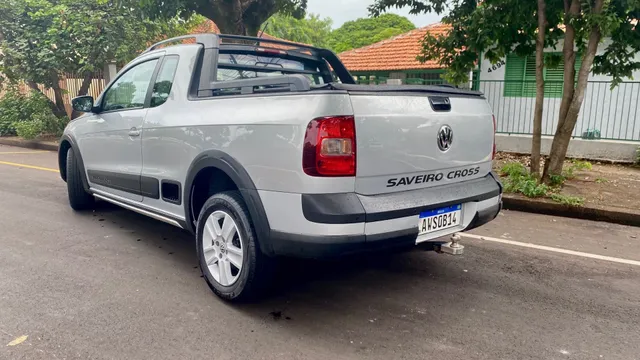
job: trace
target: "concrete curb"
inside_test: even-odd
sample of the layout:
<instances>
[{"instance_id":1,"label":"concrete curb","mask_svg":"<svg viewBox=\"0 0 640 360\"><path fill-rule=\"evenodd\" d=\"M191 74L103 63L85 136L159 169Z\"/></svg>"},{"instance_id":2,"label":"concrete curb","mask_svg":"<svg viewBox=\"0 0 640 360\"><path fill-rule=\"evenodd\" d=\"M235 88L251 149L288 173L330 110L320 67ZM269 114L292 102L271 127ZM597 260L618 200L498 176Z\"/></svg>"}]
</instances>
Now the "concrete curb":
<instances>
[{"instance_id":1,"label":"concrete curb","mask_svg":"<svg viewBox=\"0 0 640 360\"><path fill-rule=\"evenodd\" d=\"M550 215L596 221L601 221L625 225L640 226L640 211L635 211L631 209L623 209L601 206L587 205L580 207L569 206L545 200L533 199L507 194L503 195L503 204L505 209Z\"/></svg>"},{"instance_id":2,"label":"concrete curb","mask_svg":"<svg viewBox=\"0 0 640 360\"><path fill-rule=\"evenodd\" d=\"M34 140L26 140L18 138L10 138L0 137L0 145L5 145L33 149L53 151L58 151L58 144L51 142L45 142Z\"/></svg>"}]
</instances>

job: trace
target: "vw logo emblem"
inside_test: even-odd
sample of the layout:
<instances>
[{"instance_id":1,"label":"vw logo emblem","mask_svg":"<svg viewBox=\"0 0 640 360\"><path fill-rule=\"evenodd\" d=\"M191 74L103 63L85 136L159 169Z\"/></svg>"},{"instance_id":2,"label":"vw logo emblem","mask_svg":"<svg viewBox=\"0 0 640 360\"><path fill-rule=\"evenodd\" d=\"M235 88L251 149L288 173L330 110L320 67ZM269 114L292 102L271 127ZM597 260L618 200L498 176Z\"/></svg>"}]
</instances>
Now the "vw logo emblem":
<instances>
[{"instance_id":1,"label":"vw logo emblem","mask_svg":"<svg viewBox=\"0 0 640 360\"><path fill-rule=\"evenodd\" d=\"M437 134L437 143L440 150L444 152L448 151L451 147L453 140L453 133L451 127L447 125L443 125L439 130Z\"/></svg>"}]
</instances>

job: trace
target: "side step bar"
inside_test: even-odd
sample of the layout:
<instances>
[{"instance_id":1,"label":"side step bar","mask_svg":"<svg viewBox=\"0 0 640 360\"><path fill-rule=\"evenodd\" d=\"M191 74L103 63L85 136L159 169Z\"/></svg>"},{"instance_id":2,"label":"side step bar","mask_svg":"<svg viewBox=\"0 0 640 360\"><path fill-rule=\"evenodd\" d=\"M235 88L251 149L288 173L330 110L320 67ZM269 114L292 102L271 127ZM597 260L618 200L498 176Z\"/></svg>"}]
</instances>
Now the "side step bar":
<instances>
[{"instance_id":1,"label":"side step bar","mask_svg":"<svg viewBox=\"0 0 640 360\"><path fill-rule=\"evenodd\" d=\"M152 218L175 226L183 229L179 222L169 217L158 214L151 211L145 210L118 200L102 195L95 193L92 195L97 198L111 203L121 207L138 213Z\"/></svg>"}]
</instances>

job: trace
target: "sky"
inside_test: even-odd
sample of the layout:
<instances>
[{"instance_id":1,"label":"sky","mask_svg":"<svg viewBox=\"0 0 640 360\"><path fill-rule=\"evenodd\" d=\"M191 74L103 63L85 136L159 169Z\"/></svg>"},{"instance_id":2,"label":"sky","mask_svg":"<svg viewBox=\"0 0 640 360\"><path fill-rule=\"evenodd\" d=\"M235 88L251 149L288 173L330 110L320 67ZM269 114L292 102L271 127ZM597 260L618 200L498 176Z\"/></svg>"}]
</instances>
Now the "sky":
<instances>
[{"instance_id":1,"label":"sky","mask_svg":"<svg viewBox=\"0 0 640 360\"><path fill-rule=\"evenodd\" d=\"M333 21L333 28L340 27L344 22L357 19L363 17L368 17L368 12L367 7L372 4L375 0L308 0L308 5L307 12L312 13L319 14L321 18L330 17ZM408 8L398 9L395 8L387 12L405 16L410 19L417 27L421 27L438 22L442 16L432 13L417 15L409 15Z\"/></svg>"}]
</instances>

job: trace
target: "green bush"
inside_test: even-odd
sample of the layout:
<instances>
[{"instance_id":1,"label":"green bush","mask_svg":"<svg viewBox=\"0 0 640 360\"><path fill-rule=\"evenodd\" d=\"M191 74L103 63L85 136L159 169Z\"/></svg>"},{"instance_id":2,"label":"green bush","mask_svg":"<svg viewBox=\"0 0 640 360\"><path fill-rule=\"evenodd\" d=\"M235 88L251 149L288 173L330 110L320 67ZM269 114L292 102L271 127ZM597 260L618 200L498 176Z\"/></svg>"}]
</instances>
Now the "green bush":
<instances>
[{"instance_id":1,"label":"green bush","mask_svg":"<svg viewBox=\"0 0 640 360\"><path fill-rule=\"evenodd\" d=\"M562 175L549 175L550 184L554 186L559 186L563 185L566 180L566 178Z\"/></svg>"},{"instance_id":2,"label":"green bush","mask_svg":"<svg viewBox=\"0 0 640 360\"><path fill-rule=\"evenodd\" d=\"M529 173L525 167L525 166L517 162L513 162L504 165L501 170L502 175L506 177L503 180L504 188L505 192L514 193L520 193L528 197L532 197L533 198L546 196L550 189L547 185L539 183L537 178Z\"/></svg>"},{"instance_id":3,"label":"green bush","mask_svg":"<svg viewBox=\"0 0 640 360\"><path fill-rule=\"evenodd\" d=\"M28 94L23 94L14 87L8 89L7 93L0 99L0 136L8 136L17 135L25 137L33 138L44 133L48 134L59 135L62 131L67 122L67 118L57 118L53 113L51 109L49 100L40 92L34 91ZM34 123L29 125L21 123ZM34 131L37 131L34 136Z\"/></svg>"},{"instance_id":4,"label":"green bush","mask_svg":"<svg viewBox=\"0 0 640 360\"><path fill-rule=\"evenodd\" d=\"M15 129L13 124L24 119L20 114L20 109L24 101L24 96L15 89L9 89L0 100L0 136L7 136L16 135Z\"/></svg>"},{"instance_id":5,"label":"green bush","mask_svg":"<svg viewBox=\"0 0 640 360\"><path fill-rule=\"evenodd\" d=\"M528 197L534 198L546 196L550 189L547 185L538 182L538 181L533 175L528 174L523 176L513 176L507 177L504 183L504 187L506 192L520 193Z\"/></svg>"},{"instance_id":6,"label":"green bush","mask_svg":"<svg viewBox=\"0 0 640 360\"><path fill-rule=\"evenodd\" d=\"M29 140L33 139L42 134L46 132L47 124L46 120L43 120L39 115L35 115L31 120L27 121L22 121L14 123L13 125L18 136L23 138Z\"/></svg>"}]
</instances>

